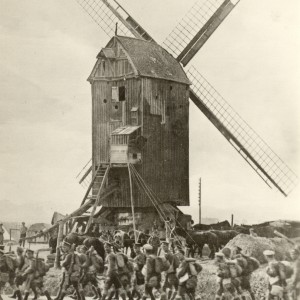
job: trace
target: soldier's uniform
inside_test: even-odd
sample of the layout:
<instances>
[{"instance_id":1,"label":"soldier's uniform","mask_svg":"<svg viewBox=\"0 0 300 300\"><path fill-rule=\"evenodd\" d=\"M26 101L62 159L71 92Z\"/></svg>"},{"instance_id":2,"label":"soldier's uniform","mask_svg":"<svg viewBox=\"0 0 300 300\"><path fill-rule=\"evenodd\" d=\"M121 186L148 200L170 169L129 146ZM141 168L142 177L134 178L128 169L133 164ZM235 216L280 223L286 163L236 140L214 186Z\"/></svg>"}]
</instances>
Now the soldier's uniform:
<instances>
[{"instance_id":1,"label":"soldier's uniform","mask_svg":"<svg viewBox=\"0 0 300 300\"><path fill-rule=\"evenodd\" d=\"M195 295L197 286L197 275L202 269L202 268L198 263L196 267L196 265L195 261L188 261L188 259L184 257L184 252L182 249L178 249L177 254L179 258L180 263L177 269L177 275L179 282L178 292L178 296L175 298L184 300L186 294L191 300L195 299Z\"/></svg>"},{"instance_id":2,"label":"soldier's uniform","mask_svg":"<svg viewBox=\"0 0 300 300\"><path fill-rule=\"evenodd\" d=\"M159 247L160 247L160 239L158 235L158 231L156 230L154 230L153 234L149 238L147 242L149 244L152 246L152 253L155 255L157 255Z\"/></svg>"},{"instance_id":3,"label":"soldier's uniform","mask_svg":"<svg viewBox=\"0 0 300 300\"><path fill-rule=\"evenodd\" d=\"M295 261L294 274L293 280L292 283L292 289L296 299L300 298L300 248L299 246L294 249L293 250L291 254L292 255L292 259Z\"/></svg>"},{"instance_id":4,"label":"soldier's uniform","mask_svg":"<svg viewBox=\"0 0 300 300\"><path fill-rule=\"evenodd\" d=\"M50 295L47 289L46 290L43 283L43 279L49 269L49 266L44 263L44 259L38 258L35 261L36 265L35 270L35 274L34 278L31 283L31 287L34 293L34 298L31 300L37 300L38 298L37 288L46 296L47 300L52 300Z\"/></svg>"},{"instance_id":5,"label":"soldier's uniform","mask_svg":"<svg viewBox=\"0 0 300 300\"><path fill-rule=\"evenodd\" d=\"M232 278L229 265L230 263L234 268L234 263L232 264L230 260L225 259L225 255L221 252L219 252L215 254L216 264L218 267L217 276L219 277L218 280L219 287L218 288L215 299L217 300L221 299L222 296L225 291L225 290L231 294L234 298L235 299L239 299L237 295L237 293L236 289L239 288L239 284L238 280L236 283L236 278Z\"/></svg>"},{"instance_id":6,"label":"soldier's uniform","mask_svg":"<svg viewBox=\"0 0 300 300\"><path fill-rule=\"evenodd\" d=\"M108 292L110 288L111 288L113 284L116 292L117 293L119 293L123 300L127 299L126 298L124 291L121 290L122 285L119 277L118 270L118 266L117 261L116 254L113 253L111 249L112 245L106 241L105 246L106 256L105 263L107 268L106 272L106 276L102 298L102 300L105 300L108 295Z\"/></svg>"},{"instance_id":7,"label":"soldier's uniform","mask_svg":"<svg viewBox=\"0 0 300 300\"><path fill-rule=\"evenodd\" d=\"M0 224L0 245L3 245L4 239L4 230L2 226L4 225L1 223Z\"/></svg>"},{"instance_id":8,"label":"soldier's uniform","mask_svg":"<svg viewBox=\"0 0 300 300\"><path fill-rule=\"evenodd\" d=\"M268 265L266 269L266 272L269 278L268 291L267 299L270 300L275 298L278 296L275 294L282 294L282 297L284 300L288 300L288 297L286 288L287 284L286 279L285 268L283 264L275 260L275 252L271 250L265 250L263 253L268 261Z\"/></svg>"},{"instance_id":9,"label":"soldier's uniform","mask_svg":"<svg viewBox=\"0 0 300 300\"><path fill-rule=\"evenodd\" d=\"M136 256L134 259L135 266L134 269L134 274L132 286L133 286L132 291L132 297L136 296L134 295L136 294L138 298L136 299L139 300L141 296L139 291L138 290L138 286L140 286L144 285L145 281L144 275L142 274L142 270L146 262L146 255L142 252L141 251L141 244L139 243L135 243L134 248L136 255Z\"/></svg>"},{"instance_id":10,"label":"soldier's uniform","mask_svg":"<svg viewBox=\"0 0 300 300\"><path fill-rule=\"evenodd\" d=\"M15 290L12 296L9 297L12 298L17 298L20 300L21 298L21 294L19 288L20 285L22 285L23 281L21 274L22 273L20 273L25 261L25 258L23 254L24 251L23 248L19 247L18 246L16 251L17 253L17 257L15 261L16 267L15 271L15 275L14 282Z\"/></svg>"},{"instance_id":11,"label":"soldier's uniform","mask_svg":"<svg viewBox=\"0 0 300 300\"><path fill-rule=\"evenodd\" d=\"M165 293L168 288L170 290L168 294L168 299L170 299L172 294L172 289L174 286L175 292L172 298L174 298L175 297L178 290L179 281L176 275L176 269L177 269L179 265L179 261L178 257L169 250L169 243L165 241L162 242L162 247L164 252L165 258L169 261L170 265L170 267L165 273L165 280L163 286L163 290Z\"/></svg>"},{"instance_id":12,"label":"soldier's uniform","mask_svg":"<svg viewBox=\"0 0 300 300\"><path fill-rule=\"evenodd\" d=\"M252 300L255 300L255 295L253 291L252 290L250 282L252 273L254 270L253 271L251 260L256 260L253 258L249 259L251 258L245 252L241 251L240 254L236 255L235 258L238 262L242 269L243 270L240 278L240 285L242 290L244 290L248 291L250 295ZM245 300L246 298L243 294L242 296L242 300ZM257 265L257 269L259 266L259 262L257 261L258 267Z\"/></svg>"},{"instance_id":13,"label":"soldier's uniform","mask_svg":"<svg viewBox=\"0 0 300 300\"><path fill-rule=\"evenodd\" d=\"M155 300L155 298L153 294L153 288L155 288L161 292L161 300L165 300L165 293L162 291L161 286L161 274L156 272L155 267L155 263L156 255L153 253L152 255L153 247L149 244L145 244L144 248L146 252L146 257L145 272L145 292L143 296L143 300L145 300L149 295L151 299L151 300Z\"/></svg>"},{"instance_id":14,"label":"soldier's uniform","mask_svg":"<svg viewBox=\"0 0 300 300\"><path fill-rule=\"evenodd\" d=\"M21 283L21 281L26 284L24 289L25 293L24 300L27 300L28 298L31 287L32 281L34 280L35 274L36 269L35 260L33 257L34 251L29 249L27 249L25 253L25 258L24 263L19 273L20 274L19 278L20 282L18 283Z\"/></svg>"},{"instance_id":15,"label":"soldier's uniform","mask_svg":"<svg viewBox=\"0 0 300 300\"><path fill-rule=\"evenodd\" d=\"M118 266L118 275L120 279L122 286L122 287L126 293L129 299L129 300L133 300L131 294L130 290L131 284L131 275L133 271L133 267L128 258L125 254L120 251L120 248L117 248L116 253L117 262ZM119 264L119 260L120 258L122 263L123 261L123 265L122 265Z\"/></svg>"},{"instance_id":16,"label":"soldier's uniform","mask_svg":"<svg viewBox=\"0 0 300 300\"><path fill-rule=\"evenodd\" d=\"M1 272L0 279L0 300L1 298L2 300L1 295L2 290L7 282L9 282L11 286L12 285L13 285L14 274L14 270L13 261L10 260L9 257L6 256L2 247L0 249L0 274ZM17 296L20 300L19 296L21 296L21 294Z\"/></svg>"},{"instance_id":17,"label":"soldier's uniform","mask_svg":"<svg viewBox=\"0 0 300 300\"><path fill-rule=\"evenodd\" d=\"M72 285L74 288L76 293L79 300L83 300L85 299L84 295L83 290L79 281L80 281L80 269L81 271L80 263L78 255L74 253L74 249L72 249L72 245L64 240L63 245L63 249L64 253L63 262L62 260L61 265L63 268L63 278L61 284L61 291L58 296L57 299L62 300L65 296L67 292L67 289Z\"/></svg>"},{"instance_id":18,"label":"soldier's uniform","mask_svg":"<svg viewBox=\"0 0 300 300\"><path fill-rule=\"evenodd\" d=\"M90 283L95 294L94 300L95 299L100 299L102 296L100 288L98 284L97 277L97 271L102 270L103 268L103 261L101 257L97 254L93 248L91 248L88 253L87 250L88 250L86 246L81 246L80 249L79 259L81 264L82 271L81 278L81 283L83 287L83 288Z\"/></svg>"}]
</instances>

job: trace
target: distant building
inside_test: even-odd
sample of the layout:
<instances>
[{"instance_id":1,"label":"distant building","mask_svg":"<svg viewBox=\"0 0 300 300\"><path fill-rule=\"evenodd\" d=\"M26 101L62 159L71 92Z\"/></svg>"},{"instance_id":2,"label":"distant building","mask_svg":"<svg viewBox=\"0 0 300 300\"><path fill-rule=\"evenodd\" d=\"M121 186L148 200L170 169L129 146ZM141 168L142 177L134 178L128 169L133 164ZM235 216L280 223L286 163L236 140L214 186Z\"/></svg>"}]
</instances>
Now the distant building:
<instances>
[{"instance_id":1,"label":"distant building","mask_svg":"<svg viewBox=\"0 0 300 300\"><path fill-rule=\"evenodd\" d=\"M11 240L18 241L20 237L20 229L22 225L21 222L3 222L3 226L7 231L9 235L10 237L11 235ZM26 224L27 227L31 226L29 225L31 224Z\"/></svg>"}]
</instances>

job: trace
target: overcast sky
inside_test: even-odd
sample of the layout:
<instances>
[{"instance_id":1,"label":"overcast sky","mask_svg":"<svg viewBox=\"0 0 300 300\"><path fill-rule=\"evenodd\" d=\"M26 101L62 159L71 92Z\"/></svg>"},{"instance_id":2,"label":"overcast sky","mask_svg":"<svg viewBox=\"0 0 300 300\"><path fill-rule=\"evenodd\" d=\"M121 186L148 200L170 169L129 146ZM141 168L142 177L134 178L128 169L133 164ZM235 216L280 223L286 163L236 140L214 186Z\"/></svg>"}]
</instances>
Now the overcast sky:
<instances>
[{"instance_id":1,"label":"overcast sky","mask_svg":"<svg viewBox=\"0 0 300 300\"><path fill-rule=\"evenodd\" d=\"M69 213L78 207L85 192L74 178L91 156L91 100L90 85L86 80L93 67L97 53L110 40L74 0L0 0L0 142L0 221L50 222L53 211ZM299 175L299 138L300 56L300 9L298 0L241 0L239 4L213 35L194 60L193 64L293 170ZM299 185L288 198L284 198L280 193L270 189L244 161L195 106L190 104L190 208L184 208L185 212L191 213L197 221L198 201L198 179L202 178L203 217L229 218L232 212L239 221L257 222L275 219L299 219L299 202L300 190ZM162 42L195 0L176 1L172 0L122 0L122 4L158 42Z\"/></svg>"}]
</instances>

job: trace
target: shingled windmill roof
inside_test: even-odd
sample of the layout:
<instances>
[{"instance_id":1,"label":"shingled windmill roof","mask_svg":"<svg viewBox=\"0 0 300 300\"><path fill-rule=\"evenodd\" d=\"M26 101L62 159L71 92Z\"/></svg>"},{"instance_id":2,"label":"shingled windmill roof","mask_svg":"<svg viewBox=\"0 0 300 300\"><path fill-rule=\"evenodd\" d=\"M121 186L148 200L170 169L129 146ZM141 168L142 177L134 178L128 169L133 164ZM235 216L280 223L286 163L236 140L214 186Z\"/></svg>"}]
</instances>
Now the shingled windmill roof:
<instances>
[{"instance_id":1,"label":"shingled windmill roof","mask_svg":"<svg viewBox=\"0 0 300 300\"><path fill-rule=\"evenodd\" d=\"M151 42L139 39L128 37L119 36L115 36L114 38L119 42L126 52L137 71L140 76L150 77L169 80L186 84L190 84L190 82L183 70L182 66L178 63L174 57L163 48L154 42Z\"/></svg>"}]
</instances>

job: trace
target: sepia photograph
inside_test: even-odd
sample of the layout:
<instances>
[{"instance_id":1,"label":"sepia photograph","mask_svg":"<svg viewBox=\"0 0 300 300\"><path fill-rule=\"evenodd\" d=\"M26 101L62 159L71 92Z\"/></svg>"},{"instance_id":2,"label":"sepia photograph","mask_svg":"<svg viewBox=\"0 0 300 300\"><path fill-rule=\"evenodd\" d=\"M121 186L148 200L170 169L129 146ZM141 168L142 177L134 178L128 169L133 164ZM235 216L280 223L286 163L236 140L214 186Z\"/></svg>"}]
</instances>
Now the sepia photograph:
<instances>
[{"instance_id":1,"label":"sepia photograph","mask_svg":"<svg viewBox=\"0 0 300 300\"><path fill-rule=\"evenodd\" d=\"M299 130L300 103L300 3L296 0L283 1L277 0L74 0L0 0L0 150L0 300L61 300L65 299L134 300L300 300L300 138Z\"/></svg>"}]
</instances>

